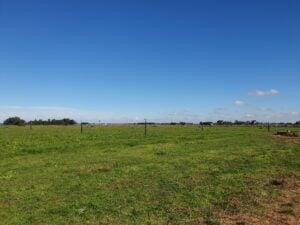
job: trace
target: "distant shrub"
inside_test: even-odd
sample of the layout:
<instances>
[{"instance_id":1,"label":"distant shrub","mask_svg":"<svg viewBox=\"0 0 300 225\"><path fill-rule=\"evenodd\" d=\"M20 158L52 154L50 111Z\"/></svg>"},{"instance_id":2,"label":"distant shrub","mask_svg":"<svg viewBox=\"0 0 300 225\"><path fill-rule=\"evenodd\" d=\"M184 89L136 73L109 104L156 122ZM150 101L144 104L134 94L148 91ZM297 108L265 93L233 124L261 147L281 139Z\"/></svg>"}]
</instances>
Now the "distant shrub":
<instances>
[{"instance_id":1,"label":"distant shrub","mask_svg":"<svg viewBox=\"0 0 300 225\"><path fill-rule=\"evenodd\" d=\"M33 125L72 125L76 124L76 121L72 119L67 118L61 119L60 120L56 119L49 120L51 119L45 120L40 120L42 119L38 120L31 121L28 123L31 123Z\"/></svg>"},{"instance_id":2,"label":"distant shrub","mask_svg":"<svg viewBox=\"0 0 300 225\"><path fill-rule=\"evenodd\" d=\"M18 117L9 117L11 118L7 118L3 123L5 125L16 125L21 126L26 124L26 121Z\"/></svg>"}]
</instances>

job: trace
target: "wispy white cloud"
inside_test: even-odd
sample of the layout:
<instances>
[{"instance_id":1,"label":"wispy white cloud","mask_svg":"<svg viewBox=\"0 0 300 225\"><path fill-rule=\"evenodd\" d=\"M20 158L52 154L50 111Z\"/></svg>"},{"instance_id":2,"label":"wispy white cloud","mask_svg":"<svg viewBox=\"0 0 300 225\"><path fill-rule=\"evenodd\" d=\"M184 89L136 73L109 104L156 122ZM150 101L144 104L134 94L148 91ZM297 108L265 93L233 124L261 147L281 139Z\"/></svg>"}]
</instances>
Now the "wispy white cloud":
<instances>
[{"instance_id":1,"label":"wispy white cloud","mask_svg":"<svg viewBox=\"0 0 300 225\"><path fill-rule=\"evenodd\" d=\"M119 123L138 122L142 122L146 117L148 121L157 122L177 122L181 121L198 123L201 121L211 121L224 120L228 121L241 120L251 120L277 122L291 122L300 121L300 112L297 107L292 111L268 108L259 108L245 107L237 109L222 107L216 108L211 111L203 111L186 109L170 112L163 112L146 115L132 115L108 112L89 110L84 110L75 108L59 107L37 106L0 106L0 122L11 116L18 116L26 120L39 119L49 119L56 118L54 119L66 118L66 117L74 119L78 122L82 121L93 122L97 122L100 120L105 123Z\"/></svg>"},{"instance_id":2,"label":"wispy white cloud","mask_svg":"<svg viewBox=\"0 0 300 225\"><path fill-rule=\"evenodd\" d=\"M248 93L249 96L263 97L266 96L273 96L279 94L279 91L275 89L270 89L272 90L261 91L263 90L256 90Z\"/></svg>"},{"instance_id":3,"label":"wispy white cloud","mask_svg":"<svg viewBox=\"0 0 300 225\"><path fill-rule=\"evenodd\" d=\"M292 122L299 121L300 119L300 112L294 111L295 112L285 111L280 111L268 108L265 109L259 108L255 109L254 109L250 112L248 112L241 116L241 120L254 120L261 121L280 122Z\"/></svg>"},{"instance_id":4,"label":"wispy white cloud","mask_svg":"<svg viewBox=\"0 0 300 225\"><path fill-rule=\"evenodd\" d=\"M300 121L300 111L291 111L278 109L266 108L258 108L246 107L244 108L239 110L229 109L216 109L210 113L205 114L203 118L207 121L211 121L224 120L229 121L240 120L244 121L255 120L265 122L263 121L278 122L293 122Z\"/></svg>"},{"instance_id":5,"label":"wispy white cloud","mask_svg":"<svg viewBox=\"0 0 300 225\"><path fill-rule=\"evenodd\" d=\"M246 113L244 116L247 118L253 118L253 114L249 113Z\"/></svg>"},{"instance_id":6,"label":"wispy white cloud","mask_svg":"<svg viewBox=\"0 0 300 225\"><path fill-rule=\"evenodd\" d=\"M295 111L291 112L291 115L295 116L299 116L300 118L300 112L296 112Z\"/></svg>"},{"instance_id":7,"label":"wispy white cloud","mask_svg":"<svg viewBox=\"0 0 300 225\"><path fill-rule=\"evenodd\" d=\"M237 100L233 103L237 106L244 106L245 104L245 102L240 100Z\"/></svg>"},{"instance_id":8,"label":"wispy white cloud","mask_svg":"<svg viewBox=\"0 0 300 225\"><path fill-rule=\"evenodd\" d=\"M175 122L183 121L188 122L192 122L199 121L201 115L195 112L194 112L190 109L184 109L182 110L170 112L169 111L166 115L166 117L164 113L161 113L161 115L157 115L162 118L156 119L154 118L155 121L168 122L172 121Z\"/></svg>"},{"instance_id":9,"label":"wispy white cloud","mask_svg":"<svg viewBox=\"0 0 300 225\"><path fill-rule=\"evenodd\" d=\"M0 106L0 121L2 121L9 117L14 116L18 116L26 120L41 119L53 119L70 118L74 119L78 122L82 121L93 122L97 122L100 120L103 122L113 122L117 123L128 122L135 122L140 121L140 118L135 116L129 116L117 114L109 112L103 112L91 110L85 110L74 108L63 107L55 106Z\"/></svg>"}]
</instances>

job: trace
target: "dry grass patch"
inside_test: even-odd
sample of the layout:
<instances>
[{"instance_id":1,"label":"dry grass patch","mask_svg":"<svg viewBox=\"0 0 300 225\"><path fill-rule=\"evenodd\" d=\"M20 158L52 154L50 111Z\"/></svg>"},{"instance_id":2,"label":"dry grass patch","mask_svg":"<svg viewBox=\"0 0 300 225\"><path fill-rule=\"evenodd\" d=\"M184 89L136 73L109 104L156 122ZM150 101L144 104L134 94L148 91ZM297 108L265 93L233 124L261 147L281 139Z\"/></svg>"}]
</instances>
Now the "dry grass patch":
<instances>
[{"instance_id":1,"label":"dry grass patch","mask_svg":"<svg viewBox=\"0 0 300 225\"><path fill-rule=\"evenodd\" d=\"M280 192L279 196L275 199L270 200L263 203L265 210L260 213L241 213L233 215L229 215L223 212L217 213L216 217L222 225L300 225L300 180L295 176L290 177L281 177L269 183Z\"/></svg>"},{"instance_id":2,"label":"dry grass patch","mask_svg":"<svg viewBox=\"0 0 300 225\"><path fill-rule=\"evenodd\" d=\"M277 135L273 135L274 138L278 140L287 144L300 144L300 138L298 137L292 137Z\"/></svg>"}]
</instances>

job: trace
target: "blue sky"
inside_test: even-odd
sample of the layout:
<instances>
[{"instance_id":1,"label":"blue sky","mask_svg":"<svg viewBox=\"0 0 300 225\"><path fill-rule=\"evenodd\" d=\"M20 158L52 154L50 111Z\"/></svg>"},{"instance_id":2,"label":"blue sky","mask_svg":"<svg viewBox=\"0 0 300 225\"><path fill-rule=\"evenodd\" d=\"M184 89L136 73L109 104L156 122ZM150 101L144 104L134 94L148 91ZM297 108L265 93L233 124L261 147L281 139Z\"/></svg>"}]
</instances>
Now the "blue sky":
<instances>
[{"instance_id":1,"label":"blue sky","mask_svg":"<svg viewBox=\"0 0 300 225\"><path fill-rule=\"evenodd\" d=\"M293 121L300 120L300 0L238 1L207 0L183 1L156 0L142 1L86 1L70 0L32 1L0 0L0 121L9 116L18 115L26 119L71 117L77 120L112 122L129 122L140 121L144 118L154 121L189 121L251 119L266 121Z\"/></svg>"}]
</instances>

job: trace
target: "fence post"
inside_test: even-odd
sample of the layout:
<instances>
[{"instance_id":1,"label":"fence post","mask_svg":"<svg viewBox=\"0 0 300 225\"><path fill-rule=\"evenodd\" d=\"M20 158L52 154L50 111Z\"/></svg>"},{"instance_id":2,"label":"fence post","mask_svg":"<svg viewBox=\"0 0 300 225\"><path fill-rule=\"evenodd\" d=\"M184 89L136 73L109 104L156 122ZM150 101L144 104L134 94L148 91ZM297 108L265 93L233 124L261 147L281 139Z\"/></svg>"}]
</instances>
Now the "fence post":
<instances>
[{"instance_id":1,"label":"fence post","mask_svg":"<svg viewBox=\"0 0 300 225\"><path fill-rule=\"evenodd\" d=\"M146 138L147 134L147 122L145 118L144 121L145 119L144 128L144 135Z\"/></svg>"}]
</instances>

